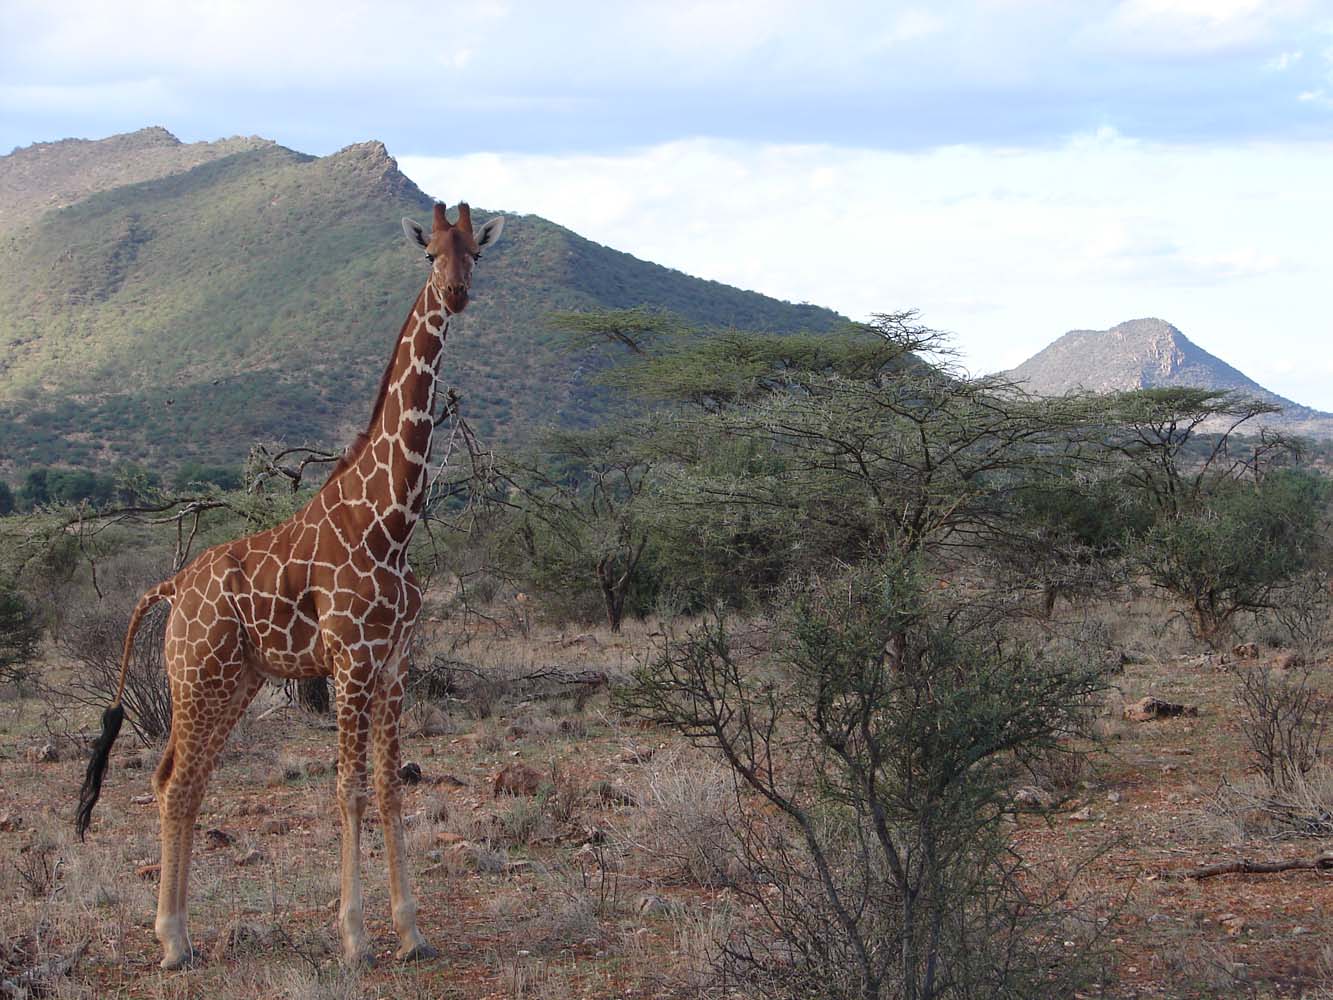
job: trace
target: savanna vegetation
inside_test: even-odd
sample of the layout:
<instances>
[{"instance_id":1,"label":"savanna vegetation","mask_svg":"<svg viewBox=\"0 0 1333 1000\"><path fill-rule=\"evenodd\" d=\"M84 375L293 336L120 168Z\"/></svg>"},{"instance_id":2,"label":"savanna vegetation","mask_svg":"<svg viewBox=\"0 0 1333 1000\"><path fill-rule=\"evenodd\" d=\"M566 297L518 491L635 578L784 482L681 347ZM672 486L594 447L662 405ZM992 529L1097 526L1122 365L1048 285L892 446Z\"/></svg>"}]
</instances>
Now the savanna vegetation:
<instances>
[{"instance_id":1,"label":"savanna vegetation","mask_svg":"<svg viewBox=\"0 0 1333 1000\"><path fill-rule=\"evenodd\" d=\"M440 416L432 488L412 556L430 598L414 661L407 750L427 779L409 803L424 924L451 960L421 971L339 972L327 917L337 827L326 803L330 742L320 688L269 694L245 719L213 791L196 925L213 928L211 960L159 990L244 990L278 995L847 997L868 998L1311 995L1333 968L1320 913L1303 908L1333 813L1333 775L1322 755L1329 689L1329 490L1299 442L1257 432L1266 406L1208 390L1149 390L1106 397L1033 398L1001 380L970 378L951 364L947 342L908 312L819 333L710 329L665 310L629 309L548 316L551 346L591 360L600 419L500 448L458 396ZM305 500L334 452L267 447L237 471L197 464L158 477L130 468L102 487L36 467L18 484L0 528L0 662L14 756L0 767L40 776L46 745L78 766L133 599L208 544L278 522ZM76 849L62 826L67 802L0 835L30 839L4 890L29 900L0 924L0 974L92 995L149 994L135 973L153 960L150 900L132 870L154 857L149 827ZM130 716L144 747L119 761L100 823L112 830L148 785L131 777L170 725L148 629L132 661ZM1237 887L1201 864L1253 859L1256 851L1291 869ZM1190 697L1159 723L1128 723L1139 695ZM54 793L25 785L0 811L18 806Z\"/></svg>"}]
</instances>

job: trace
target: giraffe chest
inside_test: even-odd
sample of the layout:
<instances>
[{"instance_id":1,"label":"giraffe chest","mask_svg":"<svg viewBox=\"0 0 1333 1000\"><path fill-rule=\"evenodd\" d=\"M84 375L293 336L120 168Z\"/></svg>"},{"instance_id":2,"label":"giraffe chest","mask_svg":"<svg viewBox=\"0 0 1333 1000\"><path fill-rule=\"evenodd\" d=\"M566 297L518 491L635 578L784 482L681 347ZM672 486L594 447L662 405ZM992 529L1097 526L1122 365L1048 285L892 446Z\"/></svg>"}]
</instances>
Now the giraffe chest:
<instances>
[{"instance_id":1,"label":"giraffe chest","mask_svg":"<svg viewBox=\"0 0 1333 1000\"><path fill-rule=\"evenodd\" d=\"M333 650L350 650L375 661L386 657L402 643L414 624L420 607L420 593L410 575L352 560L340 564L291 561L278 566L260 566L237 592L233 601L250 646L269 673L287 677L319 675L331 671L330 655Z\"/></svg>"}]
</instances>

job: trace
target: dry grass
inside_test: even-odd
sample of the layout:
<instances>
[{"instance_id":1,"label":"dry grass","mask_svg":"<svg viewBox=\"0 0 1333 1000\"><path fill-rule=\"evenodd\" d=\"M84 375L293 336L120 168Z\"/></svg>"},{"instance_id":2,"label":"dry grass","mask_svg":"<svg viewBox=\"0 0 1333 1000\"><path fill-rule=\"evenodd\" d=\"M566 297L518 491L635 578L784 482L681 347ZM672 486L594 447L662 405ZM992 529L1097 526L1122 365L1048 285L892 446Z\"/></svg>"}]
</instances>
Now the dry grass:
<instances>
[{"instance_id":1,"label":"dry grass","mask_svg":"<svg viewBox=\"0 0 1333 1000\"><path fill-rule=\"evenodd\" d=\"M499 695L484 718L449 703L414 707L405 728L404 758L420 763L426 780L405 790L409 847L423 930L446 958L407 968L393 963L381 830L372 806L363 840L368 929L381 963L354 973L340 968L334 927L339 830L332 798L335 735L302 713L282 708L282 692L273 690L230 743L200 816L192 874L190 927L206 961L187 973L161 974L152 930L157 880L135 872L157 860L156 806L131 800L148 794L157 750L118 745L92 833L84 846L72 840L68 821L83 762L71 744L58 764L31 764L23 752L47 736L40 705L14 691L0 698L0 813L21 817L21 829L0 836L0 980L86 950L71 974L52 979L48 995L61 997L508 998L698 997L743 995L717 980L721 944L747 927L747 909L729 887L746 877L733 841L736 794L726 769L668 736L615 716L603 691L581 706L572 698L515 700ZM1230 675L1181 643L1162 606L1144 597L1096 609L1116 647L1134 652L1097 722L1109 750L1089 765L1060 755L1039 762L1043 782L1092 810L1089 822L1023 814L1013 827L1014 849L1031 859L1034 878L1060 860L1112 844L1080 877L1080 897L1122 901L1100 912L1118 962L1108 997L1315 996L1333 974L1324 886L1310 873L1184 881L1165 877L1202 861L1315 853L1321 843L1258 813ZM559 632L528 622L528 632L445 634L452 656L504 672L545 667L627 674L657 626L628 622L625 634ZM1199 706L1199 717L1133 725L1119 720L1120 705L1146 694ZM548 791L535 798L494 797L493 776L514 760L550 777ZM1325 761L1310 772L1301 809L1333 806L1333 778ZM1333 691L1333 678L1321 663L1311 677L1323 692ZM205 832L216 827L233 839L229 846L210 846ZM239 867L234 858L254 848L265 860ZM286 833L263 832L272 817L292 821Z\"/></svg>"}]
</instances>

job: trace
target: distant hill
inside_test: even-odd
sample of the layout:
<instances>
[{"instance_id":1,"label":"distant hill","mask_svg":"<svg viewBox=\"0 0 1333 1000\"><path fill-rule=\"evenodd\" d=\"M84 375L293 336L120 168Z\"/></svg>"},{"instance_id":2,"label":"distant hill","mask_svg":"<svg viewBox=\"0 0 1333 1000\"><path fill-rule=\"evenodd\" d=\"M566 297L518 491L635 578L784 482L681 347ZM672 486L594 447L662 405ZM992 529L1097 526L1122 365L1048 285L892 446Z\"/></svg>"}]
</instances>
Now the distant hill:
<instances>
[{"instance_id":1,"label":"distant hill","mask_svg":"<svg viewBox=\"0 0 1333 1000\"><path fill-rule=\"evenodd\" d=\"M342 445L363 423L392 343L426 275L426 262L403 241L398 219L405 214L429 222L431 200L404 175L382 144L368 141L318 159L255 137L185 145L160 128L95 141L71 140L26 147L0 159L0 473L38 464L98 467L124 459L171 467L186 461L236 463L257 439ZM588 379L596 358L569 356L542 320L549 311L652 306L670 310L697 324L788 331L833 329L847 321L827 309L789 303L683 274L599 245L540 217L508 214L504 237L477 269L471 306L452 328L443 378L460 389L466 414L489 441L516 442L544 424L586 424L602 402ZM474 206L477 224L495 213ZM468 197L466 191L445 191L450 200Z\"/></svg>"},{"instance_id":2,"label":"distant hill","mask_svg":"<svg viewBox=\"0 0 1333 1000\"><path fill-rule=\"evenodd\" d=\"M1073 391L1107 392L1160 387L1187 387L1234 390L1283 408L1281 413L1265 417L1259 423L1292 433L1322 438L1333 438L1333 415L1301 405L1272 392L1188 339L1180 330L1159 318L1129 320L1105 331L1077 330L1067 333L1005 375L1024 382L1029 391L1043 395L1062 395Z\"/></svg>"}]
</instances>

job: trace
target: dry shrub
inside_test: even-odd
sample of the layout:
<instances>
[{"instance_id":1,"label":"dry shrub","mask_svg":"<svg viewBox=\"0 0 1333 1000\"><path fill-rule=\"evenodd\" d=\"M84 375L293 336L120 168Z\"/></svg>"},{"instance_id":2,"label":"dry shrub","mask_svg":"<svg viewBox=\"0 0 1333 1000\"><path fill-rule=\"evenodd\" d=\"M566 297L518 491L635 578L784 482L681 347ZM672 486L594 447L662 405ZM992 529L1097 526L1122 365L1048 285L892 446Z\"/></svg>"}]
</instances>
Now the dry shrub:
<instances>
[{"instance_id":1,"label":"dry shrub","mask_svg":"<svg viewBox=\"0 0 1333 1000\"><path fill-rule=\"evenodd\" d=\"M1290 792L1318 762L1322 741L1326 731L1329 706L1328 700L1314 687L1308 669L1288 678L1266 667L1256 665L1236 667L1237 684L1235 695L1242 712L1241 727L1251 753L1252 766L1276 792Z\"/></svg>"},{"instance_id":2,"label":"dry shrub","mask_svg":"<svg viewBox=\"0 0 1333 1000\"><path fill-rule=\"evenodd\" d=\"M600 927L595 900L585 895L571 895L558 903L542 908L538 915L525 925L525 938L531 941L535 950L544 954L556 953L573 947L600 935Z\"/></svg>"},{"instance_id":3,"label":"dry shrub","mask_svg":"<svg viewBox=\"0 0 1333 1000\"><path fill-rule=\"evenodd\" d=\"M72 662L74 668L68 679L47 678L44 688L50 702L65 711L70 703L100 710L113 701L118 684L123 645L131 612L144 592L170 574L165 566L128 554L113 561L99 571L102 599L69 612L54 635L57 651ZM162 651L169 608L164 601L151 609L143 619L135 641L127 673L124 701L130 726L145 744L166 739L171 727L171 701Z\"/></svg>"},{"instance_id":4,"label":"dry shrub","mask_svg":"<svg viewBox=\"0 0 1333 1000\"><path fill-rule=\"evenodd\" d=\"M674 750L656 754L642 773L642 783L635 790L641 808L632 815L633 830L623 832L628 840L663 869L662 877L707 886L729 885L745 877L732 819L738 810L737 789L729 772L703 754L687 750Z\"/></svg>"},{"instance_id":5,"label":"dry shrub","mask_svg":"<svg viewBox=\"0 0 1333 1000\"><path fill-rule=\"evenodd\" d=\"M1068 742L1063 742L1054 746L1040 749L1026 762L1033 779L1039 787L1052 793L1057 801L1062 801L1070 797L1086 779L1090 771L1088 753Z\"/></svg>"},{"instance_id":6,"label":"dry shrub","mask_svg":"<svg viewBox=\"0 0 1333 1000\"><path fill-rule=\"evenodd\" d=\"M1276 789L1261 774L1233 782L1224 780L1207 800L1195 826L1200 838L1205 841L1216 840L1237 844L1259 839L1333 836L1333 768L1321 764L1297 778L1290 788Z\"/></svg>"},{"instance_id":7,"label":"dry shrub","mask_svg":"<svg viewBox=\"0 0 1333 1000\"><path fill-rule=\"evenodd\" d=\"M1333 594L1330 590L1330 577L1322 571L1311 571L1298 576L1276 596L1273 609L1268 613L1273 625L1277 627L1283 645L1292 645L1309 661L1315 660L1327 652L1333 630Z\"/></svg>"}]
</instances>

